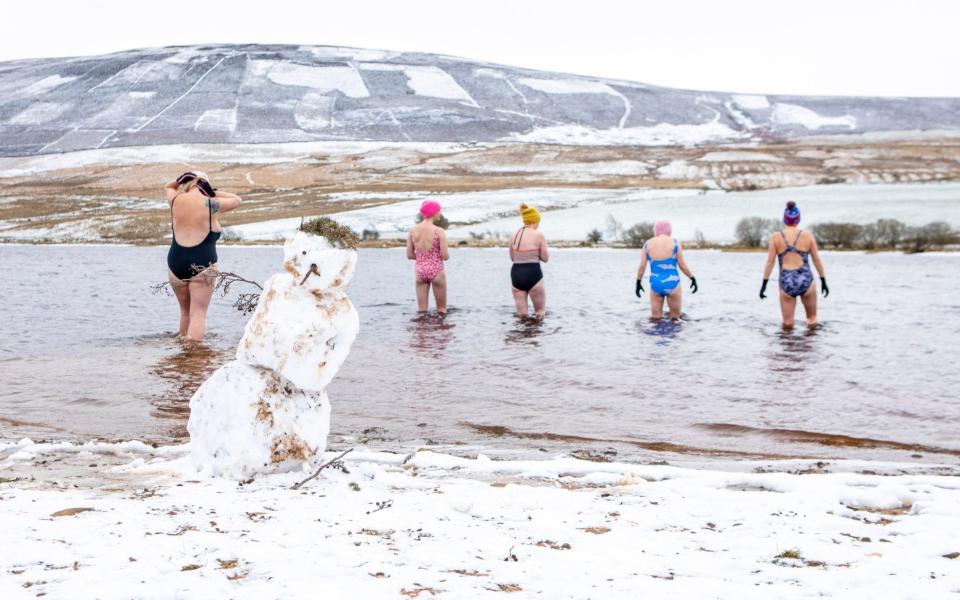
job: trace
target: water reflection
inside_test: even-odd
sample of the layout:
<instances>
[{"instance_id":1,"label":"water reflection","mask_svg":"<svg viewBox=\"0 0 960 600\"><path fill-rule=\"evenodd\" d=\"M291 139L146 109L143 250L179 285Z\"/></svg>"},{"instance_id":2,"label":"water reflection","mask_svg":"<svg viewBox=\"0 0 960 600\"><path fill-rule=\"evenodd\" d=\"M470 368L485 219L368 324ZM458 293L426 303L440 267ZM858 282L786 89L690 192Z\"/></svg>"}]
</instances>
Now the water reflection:
<instances>
[{"instance_id":1,"label":"water reflection","mask_svg":"<svg viewBox=\"0 0 960 600\"><path fill-rule=\"evenodd\" d=\"M411 326L407 329L412 335L410 347L418 353L434 358L440 358L454 337L453 330L456 326L453 322L449 322L450 316L431 313L421 313L411 320Z\"/></svg>"},{"instance_id":2,"label":"water reflection","mask_svg":"<svg viewBox=\"0 0 960 600\"><path fill-rule=\"evenodd\" d=\"M167 384L163 393L155 397L151 402L154 408L150 414L169 423L168 434L175 439L183 439L187 437L186 425L189 415L189 400L204 381L222 364L227 361L232 353L232 349L218 349L203 343L190 340L173 338L171 345L173 352L163 356L149 368L151 373Z\"/></svg>"},{"instance_id":3,"label":"water reflection","mask_svg":"<svg viewBox=\"0 0 960 600\"><path fill-rule=\"evenodd\" d=\"M670 343L679 333L682 327L683 320L659 319L651 319L645 322L641 322L639 327L643 334L659 338L656 342L659 345L665 345Z\"/></svg>"},{"instance_id":4,"label":"water reflection","mask_svg":"<svg viewBox=\"0 0 960 600\"><path fill-rule=\"evenodd\" d=\"M771 336L776 345L769 364L770 371L775 374L794 376L804 373L812 363L816 362L819 348L818 339L821 335L822 325L808 328L780 329Z\"/></svg>"},{"instance_id":5,"label":"water reflection","mask_svg":"<svg viewBox=\"0 0 960 600\"><path fill-rule=\"evenodd\" d=\"M541 342L537 339L544 333L544 319L532 317L522 317L516 316L514 322L514 327L508 331L504 338L504 342L508 344L515 343L520 343L532 346L539 346Z\"/></svg>"}]
</instances>

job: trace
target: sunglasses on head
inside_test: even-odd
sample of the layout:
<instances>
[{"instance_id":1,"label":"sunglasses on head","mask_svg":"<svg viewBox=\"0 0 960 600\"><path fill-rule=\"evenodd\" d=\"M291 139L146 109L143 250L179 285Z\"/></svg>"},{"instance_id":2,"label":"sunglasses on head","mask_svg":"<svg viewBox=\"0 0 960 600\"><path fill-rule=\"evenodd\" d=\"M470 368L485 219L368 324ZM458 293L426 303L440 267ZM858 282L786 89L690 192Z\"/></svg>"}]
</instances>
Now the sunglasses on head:
<instances>
[{"instance_id":1,"label":"sunglasses on head","mask_svg":"<svg viewBox=\"0 0 960 600\"><path fill-rule=\"evenodd\" d=\"M216 194L216 190L206 179L200 178L197 181L197 186L200 191L204 195L208 197L214 197Z\"/></svg>"},{"instance_id":2,"label":"sunglasses on head","mask_svg":"<svg viewBox=\"0 0 960 600\"><path fill-rule=\"evenodd\" d=\"M178 177L176 181L178 185L181 185L192 180L197 178L197 174L190 172L186 172Z\"/></svg>"}]
</instances>

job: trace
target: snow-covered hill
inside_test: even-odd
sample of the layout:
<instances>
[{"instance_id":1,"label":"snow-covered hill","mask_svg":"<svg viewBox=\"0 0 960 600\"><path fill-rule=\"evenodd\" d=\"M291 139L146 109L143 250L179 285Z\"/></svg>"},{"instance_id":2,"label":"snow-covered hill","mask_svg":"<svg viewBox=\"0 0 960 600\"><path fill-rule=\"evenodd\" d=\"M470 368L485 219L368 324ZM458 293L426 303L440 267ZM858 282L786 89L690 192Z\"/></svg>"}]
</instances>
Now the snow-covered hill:
<instances>
[{"instance_id":1,"label":"snow-covered hill","mask_svg":"<svg viewBox=\"0 0 960 600\"><path fill-rule=\"evenodd\" d=\"M339 140L466 142L518 141L585 145L612 144L662 145L787 140L802 136L883 132L960 131L960 99L857 98L765 96L677 90L634 83L527 70L442 56L320 46L226 45L135 50L97 57L25 60L0 63L0 156L30 155L109 147L194 143L248 143Z\"/></svg>"}]
</instances>

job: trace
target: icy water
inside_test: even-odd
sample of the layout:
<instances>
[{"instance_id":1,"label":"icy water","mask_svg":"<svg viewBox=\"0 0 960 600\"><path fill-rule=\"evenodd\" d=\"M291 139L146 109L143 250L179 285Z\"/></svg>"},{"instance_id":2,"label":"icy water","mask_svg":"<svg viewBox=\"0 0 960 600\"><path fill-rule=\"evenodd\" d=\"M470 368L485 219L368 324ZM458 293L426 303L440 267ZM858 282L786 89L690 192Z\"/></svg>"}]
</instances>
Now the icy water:
<instances>
[{"instance_id":1,"label":"icy water","mask_svg":"<svg viewBox=\"0 0 960 600\"><path fill-rule=\"evenodd\" d=\"M506 250L454 249L448 266L451 312L447 319L416 317L411 265L398 250L363 250L350 294L361 315L361 335L331 388L334 444L366 441L377 447L399 449L433 446L449 451L503 453L539 456L560 452L622 460L724 459L743 457L839 457L960 463L960 351L960 254L825 253L832 295L821 303L821 329L781 332L776 294L761 303L757 297L763 254L688 251L702 291L685 297L685 323L650 323L647 303L632 296L637 252L602 250L556 250L546 272L550 314L541 325L522 324L513 317ZM212 307L206 348L185 348L173 336L178 310L173 297L151 294L150 285L163 280L166 248L71 246L4 246L0 248L0 307L0 438L69 439L140 439L161 443L184 440L189 397L211 371L230 358L247 318L230 308L230 299L217 299ZM261 280L280 269L279 247L220 249L222 268Z\"/></svg>"}]
</instances>

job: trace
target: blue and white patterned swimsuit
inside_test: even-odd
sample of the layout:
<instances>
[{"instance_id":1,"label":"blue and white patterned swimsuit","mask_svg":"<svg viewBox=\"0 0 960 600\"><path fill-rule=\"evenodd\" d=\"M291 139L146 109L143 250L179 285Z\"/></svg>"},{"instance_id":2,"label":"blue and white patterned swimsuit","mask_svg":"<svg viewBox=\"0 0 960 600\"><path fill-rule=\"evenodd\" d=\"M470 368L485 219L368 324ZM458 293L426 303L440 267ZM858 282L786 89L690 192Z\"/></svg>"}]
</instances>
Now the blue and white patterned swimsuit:
<instances>
[{"instance_id":1,"label":"blue and white patterned swimsuit","mask_svg":"<svg viewBox=\"0 0 960 600\"><path fill-rule=\"evenodd\" d=\"M677 286L680 282L680 277L677 265L678 243L674 239L674 246L672 255L665 259L655 260L651 259L646 243L643 247L650 264L651 273L649 278L651 290L658 295L665 296L669 295Z\"/></svg>"},{"instance_id":2,"label":"blue and white patterned swimsuit","mask_svg":"<svg viewBox=\"0 0 960 600\"><path fill-rule=\"evenodd\" d=\"M799 232L793 245L789 243L783 231L780 231L787 249L778 255L778 262L780 267L779 282L780 287L783 292L792 297L797 297L801 296L807 292L814 279L812 271L809 264L809 252L799 251L795 245L799 240L803 231ZM784 269L782 263L782 259L789 251L797 254L802 258L803 263L798 269Z\"/></svg>"}]
</instances>

